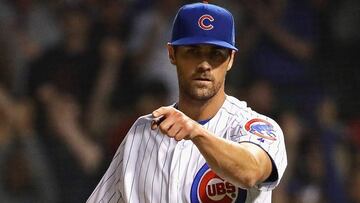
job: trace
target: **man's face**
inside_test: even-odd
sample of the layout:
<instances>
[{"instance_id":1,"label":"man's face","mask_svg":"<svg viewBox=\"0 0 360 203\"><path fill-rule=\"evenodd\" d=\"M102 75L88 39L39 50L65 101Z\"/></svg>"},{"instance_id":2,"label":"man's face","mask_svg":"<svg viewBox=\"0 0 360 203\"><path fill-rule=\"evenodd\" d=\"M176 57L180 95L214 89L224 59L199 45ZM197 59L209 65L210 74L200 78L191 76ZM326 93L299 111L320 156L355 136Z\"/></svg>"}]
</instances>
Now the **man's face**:
<instances>
[{"instance_id":1,"label":"man's face","mask_svg":"<svg viewBox=\"0 0 360 203\"><path fill-rule=\"evenodd\" d=\"M194 45L189 46L179 46L175 48L169 45L169 56L171 61L177 68L180 92L181 95L195 100L207 100L213 97L220 91L224 91L224 84L226 72L231 68L235 52L229 49L211 45Z\"/></svg>"}]
</instances>

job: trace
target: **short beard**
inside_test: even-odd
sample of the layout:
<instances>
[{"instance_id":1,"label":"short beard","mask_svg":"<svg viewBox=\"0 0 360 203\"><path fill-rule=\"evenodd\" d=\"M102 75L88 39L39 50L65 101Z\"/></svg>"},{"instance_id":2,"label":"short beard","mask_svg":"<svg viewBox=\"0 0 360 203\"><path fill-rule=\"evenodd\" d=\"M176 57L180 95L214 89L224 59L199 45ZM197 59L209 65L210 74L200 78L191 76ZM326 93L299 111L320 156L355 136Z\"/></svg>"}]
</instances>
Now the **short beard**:
<instances>
[{"instance_id":1,"label":"short beard","mask_svg":"<svg viewBox=\"0 0 360 203\"><path fill-rule=\"evenodd\" d=\"M219 91L221 87L221 83L217 83L212 86L209 88L196 88L192 87L188 84L179 83L180 87L180 94L184 94L182 95L193 100L200 101L205 101L209 100L215 96Z\"/></svg>"}]
</instances>

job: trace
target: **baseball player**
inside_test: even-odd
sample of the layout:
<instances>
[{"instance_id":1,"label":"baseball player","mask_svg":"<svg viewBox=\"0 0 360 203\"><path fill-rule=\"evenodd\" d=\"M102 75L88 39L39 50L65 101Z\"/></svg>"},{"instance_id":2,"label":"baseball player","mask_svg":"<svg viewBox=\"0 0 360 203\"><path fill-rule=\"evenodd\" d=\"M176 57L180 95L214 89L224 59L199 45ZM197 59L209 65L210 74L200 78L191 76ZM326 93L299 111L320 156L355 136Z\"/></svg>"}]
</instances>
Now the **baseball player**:
<instances>
[{"instance_id":1,"label":"baseball player","mask_svg":"<svg viewBox=\"0 0 360 203\"><path fill-rule=\"evenodd\" d=\"M212 4L204 3L195 3L183 6L178 12L174 21L171 41L168 45L168 52L171 63L176 66L179 82L179 99L177 103L157 109L150 114L139 118L134 124L119 147L107 171L89 198L88 203L108 202L155 203L165 202L172 203L253 202L265 203L271 201L271 191L278 185L286 167L287 163L283 134L278 124L271 119L254 111L247 107L246 103L226 94L224 88L226 72L231 69L236 51L235 42L234 22L232 14L223 8Z\"/></svg>"}]
</instances>

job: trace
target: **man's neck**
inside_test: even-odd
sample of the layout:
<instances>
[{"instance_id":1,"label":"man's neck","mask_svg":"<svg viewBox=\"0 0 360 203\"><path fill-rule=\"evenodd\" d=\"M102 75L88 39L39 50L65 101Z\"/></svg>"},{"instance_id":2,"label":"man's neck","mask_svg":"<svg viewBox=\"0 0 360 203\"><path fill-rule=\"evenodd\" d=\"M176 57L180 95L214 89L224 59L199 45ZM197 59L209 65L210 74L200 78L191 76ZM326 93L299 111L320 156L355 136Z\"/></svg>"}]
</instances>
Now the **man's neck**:
<instances>
[{"instance_id":1,"label":"man's neck","mask_svg":"<svg viewBox=\"0 0 360 203\"><path fill-rule=\"evenodd\" d=\"M208 100L198 100L190 99L186 97L180 95L178 107L180 111L184 113L191 118L196 121L206 120L211 118L214 117L223 104L226 98L226 96L224 92L218 92L218 94Z\"/></svg>"}]
</instances>

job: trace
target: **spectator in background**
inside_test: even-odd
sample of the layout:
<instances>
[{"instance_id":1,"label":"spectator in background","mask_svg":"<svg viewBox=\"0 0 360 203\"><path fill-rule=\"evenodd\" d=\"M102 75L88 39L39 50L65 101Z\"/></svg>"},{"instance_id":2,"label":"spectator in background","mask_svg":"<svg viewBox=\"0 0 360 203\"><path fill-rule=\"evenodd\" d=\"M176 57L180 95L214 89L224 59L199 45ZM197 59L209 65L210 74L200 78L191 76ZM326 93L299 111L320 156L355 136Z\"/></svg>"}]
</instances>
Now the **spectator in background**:
<instances>
[{"instance_id":1,"label":"spectator in background","mask_svg":"<svg viewBox=\"0 0 360 203\"><path fill-rule=\"evenodd\" d=\"M290 181L290 185L288 187L289 194L291 202L308 203L325 203L329 202L331 197L327 196L325 191L326 181L327 178L323 171L326 171L326 167L324 161L323 153L319 146L321 144L319 139L314 135L308 135L300 140L298 150L295 165L294 172Z\"/></svg>"},{"instance_id":2,"label":"spectator in background","mask_svg":"<svg viewBox=\"0 0 360 203\"><path fill-rule=\"evenodd\" d=\"M128 70L130 67L126 63L128 59L126 54L129 51L121 38L113 33L107 35L103 35L99 48L100 65L95 84L90 97L86 115L86 127L92 134L97 136L100 140L105 140L105 166L110 162L117 148L134 121L138 116L143 114L151 109L157 108L162 105L167 104L169 96L168 88L160 81L156 80L132 81L134 79L132 75L136 73ZM136 92L136 95L128 95L133 93Z\"/></svg>"},{"instance_id":3,"label":"spectator in background","mask_svg":"<svg viewBox=\"0 0 360 203\"><path fill-rule=\"evenodd\" d=\"M59 193L59 202L84 202L91 191L91 185L96 184L97 179L97 171L101 166L103 155L101 144L94 141L92 134L85 127L85 113L94 84L99 67L98 59L95 51L91 49L89 42L90 38L90 32L92 23L86 11L79 8L76 7L72 8L65 8L62 17L64 36L63 40L56 46L48 50L37 60L33 62L31 69L30 76L28 80L30 84L30 93L37 102L38 122L37 126L42 135L42 140L46 146L46 150L49 155L53 170L60 188Z\"/></svg>"},{"instance_id":4,"label":"spectator in background","mask_svg":"<svg viewBox=\"0 0 360 203\"><path fill-rule=\"evenodd\" d=\"M291 131L299 127L293 126L290 130L287 142L293 143L289 145L289 162L292 166L289 175L286 193L290 201L312 203L343 202L345 203L349 201L344 187L345 181L344 177L348 174L350 163L348 158L350 154L348 147L344 147L347 143L344 129L341 123L338 119L336 103L332 97L325 97L318 102L314 117L315 120L307 118L307 125L301 125L300 136L292 136Z\"/></svg>"},{"instance_id":5,"label":"spectator in background","mask_svg":"<svg viewBox=\"0 0 360 203\"><path fill-rule=\"evenodd\" d=\"M47 4L32 0L2 0L0 3L0 35L5 41L5 45L9 52L9 60L11 68L11 91L17 95L24 95L26 92L26 78L29 70L28 69L29 62L41 55L43 51L57 42L60 38L60 31L58 27L54 16Z\"/></svg>"},{"instance_id":6,"label":"spectator in background","mask_svg":"<svg viewBox=\"0 0 360 203\"><path fill-rule=\"evenodd\" d=\"M328 115L326 121L322 126L323 138L327 140L326 144L329 153L331 153L337 164L335 169L329 170L329 172L341 172L335 180L341 182L341 184L346 186L345 191L348 196L348 200L352 203L356 203L360 202L359 188L360 154L360 101L359 94L354 94L354 92L360 85L359 81L360 70L359 72L360 60L359 56L360 48L359 26L360 20L360 15L358 15L360 7L360 2L355 0L346 0L342 1L325 1L320 10L322 15L321 29L322 33L319 55L319 67L317 77L321 80L323 87L335 94L337 99L336 102L328 99L322 102L323 115ZM345 132L343 128L344 123L348 124ZM326 186L330 190L331 186ZM344 179L347 182L343 183Z\"/></svg>"},{"instance_id":7,"label":"spectator in background","mask_svg":"<svg viewBox=\"0 0 360 203\"><path fill-rule=\"evenodd\" d=\"M52 172L49 168L49 163L42 144L39 142L38 135L34 127L33 118L33 105L27 100L17 100L11 97L6 89L0 86L0 196L2 202L11 203L20 203L27 202L31 203L42 202L56 202L57 198L57 189Z\"/></svg>"},{"instance_id":8,"label":"spectator in background","mask_svg":"<svg viewBox=\"0 0 360 203\"><path fill-rule=\"evenodd\" d=\"M60 90L71 94L82 104L86 103L89 97L90 91L92 87L92 82L96 76L98 64L98 60L95 52L90 46L90 31L92 23L86 11L81 8L64 8L64 11L61 16L62 28L64 32L64 37L59 43L45 51L43 55L31 63L31 67L29 79L29 93L35 95L38 88L47 83L51 83Z\"/></svg>"},{"instance_id":9,"label":"spectator in background","mask_svg":"<svg viewBox=\"0 0 360 203\"><path fill-rule=\"evenodd\" d=\"M323 0L321 6L318 6L321 13L321 33L318 57L317 77L319 81L321 81L323 88L336 94L339 98L340 114L342 118L347 120L354 119L358 119L360 116L360 112L354 109L360 109L360 98L359 94L354 94L354 87L357 88L360 86L359 74L360 76L360 58L358 53L360 52L360 37L359 33L360 29L360 17L359 13L360 7L360 1L354 0L333 1L327 0Z\"/></svg>"},{"instance_id":10,"label":"spectator in background","mask_svg":"<svg viewBox=\"0 0 360 203\"><path fill-rule=\"evenodd\" d=\"M106 134L108 129L116 122L119 112L121 113L125 107L123 109L119 107L123 104L113 104L115 92L123 98L126 97L127 92L125 91L129 88L132 88L134 92L134 87L129 83L125 83L132 77L128 78L125 63L125 55L126 49L122 41L117 36L107 36L102 39L99 49L100 61L99 72L98 72L94 87L91 94L87 108L86 119L86 125L87 129L98 137L104 138L104 134ZM132 107L129 102L126 106L128 111ZM117 86L121 83L120 87Z\"/></svg>"},{"instance_id":11,"label":"spectator in background","mask_svg":"<svg viewBox=\"0 0 360 203\"><path fill-rule=\"evenodd\" d=\"M132 94L137 91L137 89L141 82L137 77L138 74L130 59L131 55L127 42L130 34L130 26L134 18L131 14L132 8L129 2L114 0L104 0L99 6L99 13L95 21L95 23L92 29L91 40L91 44L97 52L97 54L100 58L100 70L99 75L111 75L109 71L103 69L110 69L102 67L112 65L103 63L117 63L111 66L119 66L113 69L113 74L117 74L116 78L110 79L107 83L109 92L104 94L108 94L107 97L110 100L107 105L111 108L111 111L125 111L129 110L136 99L136 94ZM100 86L104 87L105 82L97 81L103 84L97 84ZM141 11L136 11L136 15L140 15ZM99 80L102 76L98 76ZM118 69L116 73L114 71Z\"/></svg>"},{"instance_id":12,"label":"spectator in background","mask_svg":"<svg viewBox=\"0 0 360 203\"><path fill-rule=\"evenodd\" d=\"M349 165L344 158L343 155L347 156L348 151L343 151L348 149L344 146L346 143L346 133L344 129L343 123L339 120L338 115L338 108L334 98L327 96L322 99L318 104L316 111L316 119L317 128L314 135L319 135L320 142L318 147L322 151L324 167L325 167L324 174L326 178L324 180L324 192L328 198L328 202L348 202L346 196L344 184L345 184L344 178L345 174L341 172L348 170L345 166ZM341 157L339 160L339 155Z\"/></svg>"},{"instance_id":13,"label":"spectator in background","mask_svg":"<svg viewBox=\"0 0 360 203\"><path fill-rule=\"evenodd\" d=\"M274 191L273 196L273 202L280 203L284 203L293 202L294 200L289 192L288 188L291 187L291 183L294 177L298 175L296 167L298 160L300 143L306 134L307 133L307 127L301 117L297 113L292 110L285 109L280 112L279 118L279 122L283 129L283 131L286 136L285 142L287 147L287 155L289 164L286 172L283 177L282 184Z\"/></svg>"},{"instance_id":14,"label":"spectator in background","mask_svg":"<svg viewBox=\"0 0 360 203\"><path fill-rule=\"evenodd\" d=\"M291 0L271 0L267 1L261 0L242 0L241 4L247 12L248 24L239 29L247 38L240 37L239 44L245 43L244 50L248 57L244 63L247 74L244 79L250 81L259 78L263 78L271 82L279 94L280 102L286 102L286 104L292 104L296 107L301 104L304 109L307 103L312 103L310 95L313 85L311 80L312 74L310 70L310 62L314 56L317 33L316 28L316 14L311 5L311 1ZM249 41L244 42L245 39Z\"/></svg>"},{"instance_id":15,"label":"spectator in background","mask_svg":"<svg viewBox=\"0 0 360 203\"><path fill-rule=\"evenodd\" d=\"M152 8L142 13L138 16L136 16L133 22L134 26L131 32L132 34L129 40L129 50L132 54L132 61L139 75L138 81L155 79L159 79L167 85L171 93L168 102L174 102L178 96L178 91L176 71L169 62L167 53L164 48L163 39L170 39L171 35L170 31L171 31L173 16L176 10L182 2L182 0L170 0L164 1L156 0L154 3Z\"/></svg>"}]
</instances>

